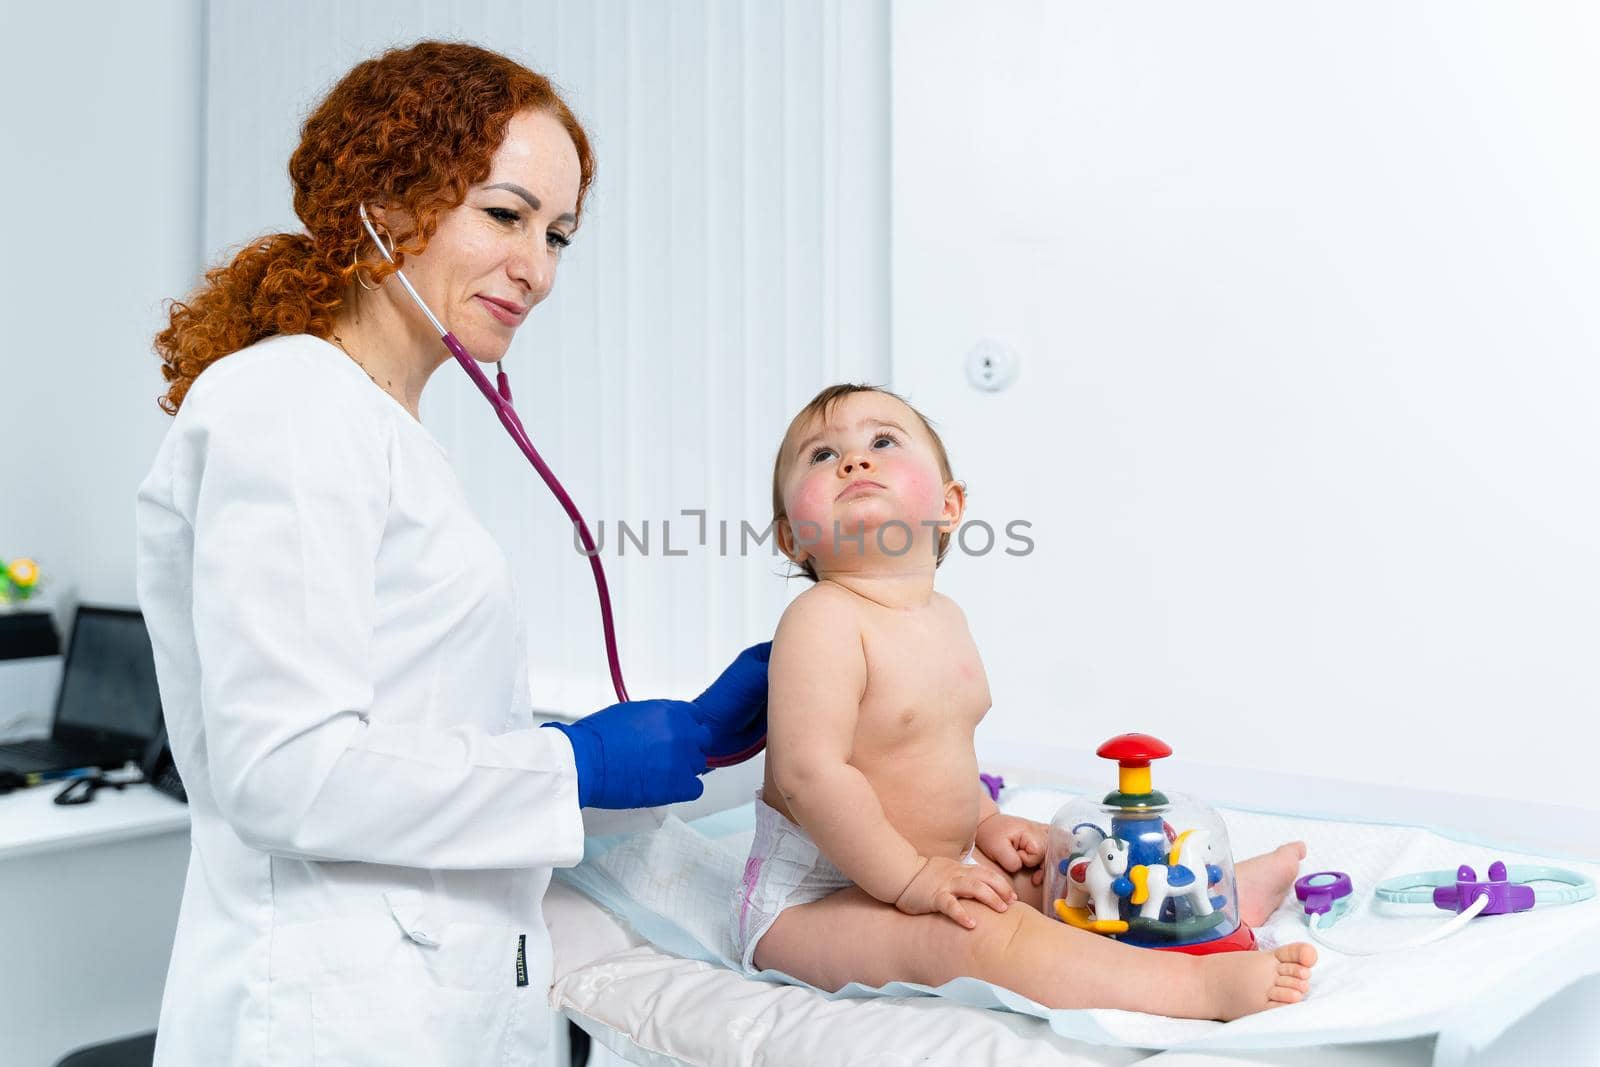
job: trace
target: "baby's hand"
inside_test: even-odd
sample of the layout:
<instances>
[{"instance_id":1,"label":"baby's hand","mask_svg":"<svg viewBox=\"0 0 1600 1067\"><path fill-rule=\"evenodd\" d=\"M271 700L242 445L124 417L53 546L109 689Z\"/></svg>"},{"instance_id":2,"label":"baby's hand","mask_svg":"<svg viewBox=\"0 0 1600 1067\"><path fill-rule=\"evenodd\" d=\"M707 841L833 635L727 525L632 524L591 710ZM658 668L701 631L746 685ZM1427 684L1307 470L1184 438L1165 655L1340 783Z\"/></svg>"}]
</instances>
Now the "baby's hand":
<instances>
[{"instance_id":1,"label":"baby's hand","mask_svg":"<svg viewBox=\"0 0 1600 1067\"><path fill-rule=\"evenodd\" d=\"M1041 866L1044 860L1048 830L1043 824L997 812L981 821L976 831L976 843L981 852L1010 874L1026 868L1035 868L1034 884L1041 884L1043 874Z\"/></svg>"},{"instance_id":2,"label":"baby's hand","mask_svg":"<svg viewBox=\"0 0 1600 1067\"><path fill-rule=\"evenodd\" d=\"M975 928L976 924L961 903L961 899L977 900L998 912L1004 912L1017 895L1007 879L980 865L963 864L956 860L943 857L933 857L927 861L894 903L897 910L913 915L940 912L967 929Z\"/></svg>"}]
</instances>

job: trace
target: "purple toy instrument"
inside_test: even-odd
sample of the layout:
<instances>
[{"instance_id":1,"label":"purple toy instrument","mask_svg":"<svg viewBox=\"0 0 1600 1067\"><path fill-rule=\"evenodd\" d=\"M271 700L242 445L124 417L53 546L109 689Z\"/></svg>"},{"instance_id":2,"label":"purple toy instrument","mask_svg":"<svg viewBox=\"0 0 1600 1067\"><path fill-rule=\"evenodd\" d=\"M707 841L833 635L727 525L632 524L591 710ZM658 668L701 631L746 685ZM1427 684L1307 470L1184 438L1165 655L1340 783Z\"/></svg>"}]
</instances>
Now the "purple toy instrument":
<instances>
[{"instance_id":1,"label":"purple toy instrument","mask_svg":"<svg viewBox=\"0 0 1600 1067\"><path fill-rule=\"evenodd\" d=\"M1376 947L1359 947L1328 941L1322 933L1350 913L1353 901L1353 887L1349 874L1337 871L1323 871L1301 877L1294 885L1295 896L1301 903L1314 940L1346 955L1368 955L1417 947L1451 936L1479 916L1511 914L1532 909L1536 904L1553 905L1574 903L1595 897L1595 883L1588 877L1567 869L1537 866L1510 866L1497 860L1489 866L1486 879L1480 880L1472 867L1464 864L1453 870L1417 872L1384 880L1374 888L1374 899L1393 904L1427 904L1454 913L1453 917L1420 935L1398 943ZM1536 889L1532 883L1550 883Z\"/></svg>"}]
</instances>

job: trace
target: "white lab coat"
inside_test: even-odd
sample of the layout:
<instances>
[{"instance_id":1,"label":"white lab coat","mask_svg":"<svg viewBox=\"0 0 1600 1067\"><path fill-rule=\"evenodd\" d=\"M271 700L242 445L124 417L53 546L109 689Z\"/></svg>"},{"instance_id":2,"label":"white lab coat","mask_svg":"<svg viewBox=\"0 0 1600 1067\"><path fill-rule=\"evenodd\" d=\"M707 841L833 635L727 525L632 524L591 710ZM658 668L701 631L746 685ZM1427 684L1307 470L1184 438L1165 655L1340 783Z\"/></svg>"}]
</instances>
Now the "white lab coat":
<instances>
[{"instance_id":1,"label":"white lab coat","mask_svg":"<svg viewBox=\"0 0 1600 1067\"><path fill-rule=\"evenodd\" d=\"M192 812L192 853L160 1021L156 1062L160 1067L340 1064L533 1064L547 1061L551 951L541 907L551 867L576 863L583 847L572 750L561 732L533 726L523 635L505 556L471 513L443 450L425 429L336 347L310 336L276 337L224 358L196 379L138 495L138 595L151 632L164 710Z\"/></svg>"}]
</instances>

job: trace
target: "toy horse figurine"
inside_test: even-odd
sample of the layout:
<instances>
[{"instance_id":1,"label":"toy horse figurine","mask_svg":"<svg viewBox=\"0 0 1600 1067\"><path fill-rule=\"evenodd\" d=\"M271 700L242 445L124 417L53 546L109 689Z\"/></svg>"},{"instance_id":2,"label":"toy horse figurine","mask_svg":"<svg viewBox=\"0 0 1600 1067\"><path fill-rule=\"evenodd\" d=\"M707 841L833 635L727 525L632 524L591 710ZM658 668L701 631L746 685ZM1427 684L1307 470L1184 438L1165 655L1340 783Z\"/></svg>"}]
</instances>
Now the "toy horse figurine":
<instances>
[{"instance_id":1,"label":"toy horse figurine","mask_svg":"<svg viewBox=\"0 0 1600 1067\"><path fill-rule=\"evenodd\" d=\"M1101 933L1118 933L1127 931L1127 922L1119 918L1119 898L1128 897L1135 889L1127 875L1129 850L1126 843L1116 838L1105 838L1096 847L1092 854L1083 858L1082 882L1093 911L1093 918L1081 908L1069 908L1065 899L1056 900L1055 907L1058 916L1071 925Z\"/></svg>"},{"instance_id":2,"label":"toy horse figurine","mask_svg":"<svg viewBox=\"0 0 1600 1067\"><path fill-rule=\"evenodd\" d=\"M1223 879L1223 870L1217 861L1224 859L1209 830L1191 829L1178 835L1173 844L1169 859L1169 865L1181 865L1197 873L1203 869L1206 875L1206 886L1217 885Z\"/></svg>"},{"instance_id":3,"label":"toy horse figurine","mask_svg":"<svg viewBox=\"0 0 1600 1067\"><path fill-rule=\"evenodd\" d=\"M1072 847L1069 860L1061 865L1061 873L1066 876L1066 889L1065 900L1068 908L1085 909L1089 901L1089 895L1086 883L1087 868L1093 854L1106 835L1100 827L1092 823L1082 823L1072 829Z\"/></svg>"},{"instance_id":4,"label":"toy horse figurine","mask_svg":"<svg viewBox=\"0 0 1600 1067\"><path fill-rule=\"evenodd\" d=\"M1208 888L1222 879L1221 867L1211 862L1217 852L1208 830L1188 830L1179 835L1174 842L1166 865L1136 866L1128 873L1135 889L1129 898L1131 903L1141 906L1139 914L1141 918L1159 920L1164 906L1169 899L1189 899L1195 916L1211 915L1213 909Z\"/></svg>"}]
</instances>

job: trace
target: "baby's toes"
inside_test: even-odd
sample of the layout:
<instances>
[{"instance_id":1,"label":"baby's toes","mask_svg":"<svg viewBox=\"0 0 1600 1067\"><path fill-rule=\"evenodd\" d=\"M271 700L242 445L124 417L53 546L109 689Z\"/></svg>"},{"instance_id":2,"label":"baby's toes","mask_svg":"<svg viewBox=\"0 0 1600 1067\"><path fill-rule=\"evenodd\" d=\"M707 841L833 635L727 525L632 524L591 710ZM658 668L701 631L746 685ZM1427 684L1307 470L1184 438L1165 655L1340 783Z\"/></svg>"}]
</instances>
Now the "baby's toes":
<instances>
[{"instance_id":1,"label":"baby's toes","mask_svg":"<svg viewBox=\"0 0 1600 1067\"><path fill-rule=\"evenodd\" d=\"M1273 984L1268 993L1268 999L1275 1003L1297 1003L1309 992L1312 965L1316 962L1316 952L1314 947L1305 942L1279 947L1273 954L1277 960Z\"/></svg>"},{"instance_id":2,"label":"baby's toes","mask_svg":"<svg viewBox=\"0 0 1600 1067\"><path fill-rule=\"evenodd\" d=\"M1292 984L1276 984L1268 991L1268 1001L1277 1004L1291 1004L1300 1002L1306 994L1305 983L1300 983L1301 989ZM1294 981L1292 980L1279 980L1283 981Z\"/></svg>"},{"instance_id":3,"label":"baby's toes","mask_svg":"<svg viewBox=\"0 0 1600 1067\"><path fill-rule=\"evenodd\" d=\"M1294 963L1280 962L1277 967L1277 975L1281 978L1292 978L1304 981L1309 981L1311 974L1311 968Z\"/></svg>"},{"instance_id":4,"label":"baby's toes","mask_svg":"<svg viewBox=\"0 0 1600 1067\"><path fill-rule=\"evenodd\" d=\"M1274 985L1297 989L1302 992L1309 992L1310 974L1309 969L1301 968L1295 968L1294 965L1280 964L1278 973L1274 980Z\"/></svg>"},{"instance_id":5,"label":"baby's toes","mask_svg":"<svg viewBox=\"0 0 1600 1067\"><path fill-rule=\"evenodd\" d=\"M1274 867L1287 871L1295 871L1306 856L1307 850L1303 841L1295 841L1279 845L1270 855Z\"/></svg>"},{"instance_id":6,"label":"baby's toes","mask_svg":"<svg viewBox=\"0 0 1600 1067\"><path fill-rule=\"evenodd\" d=\"M1299 942L1277 948L1273 953L1281 964L1288 964L1297 966L1302 969L1308 969L1315 965L1318 957L1316 948L1311 943Z\"/></svg>"}]
</instances>

